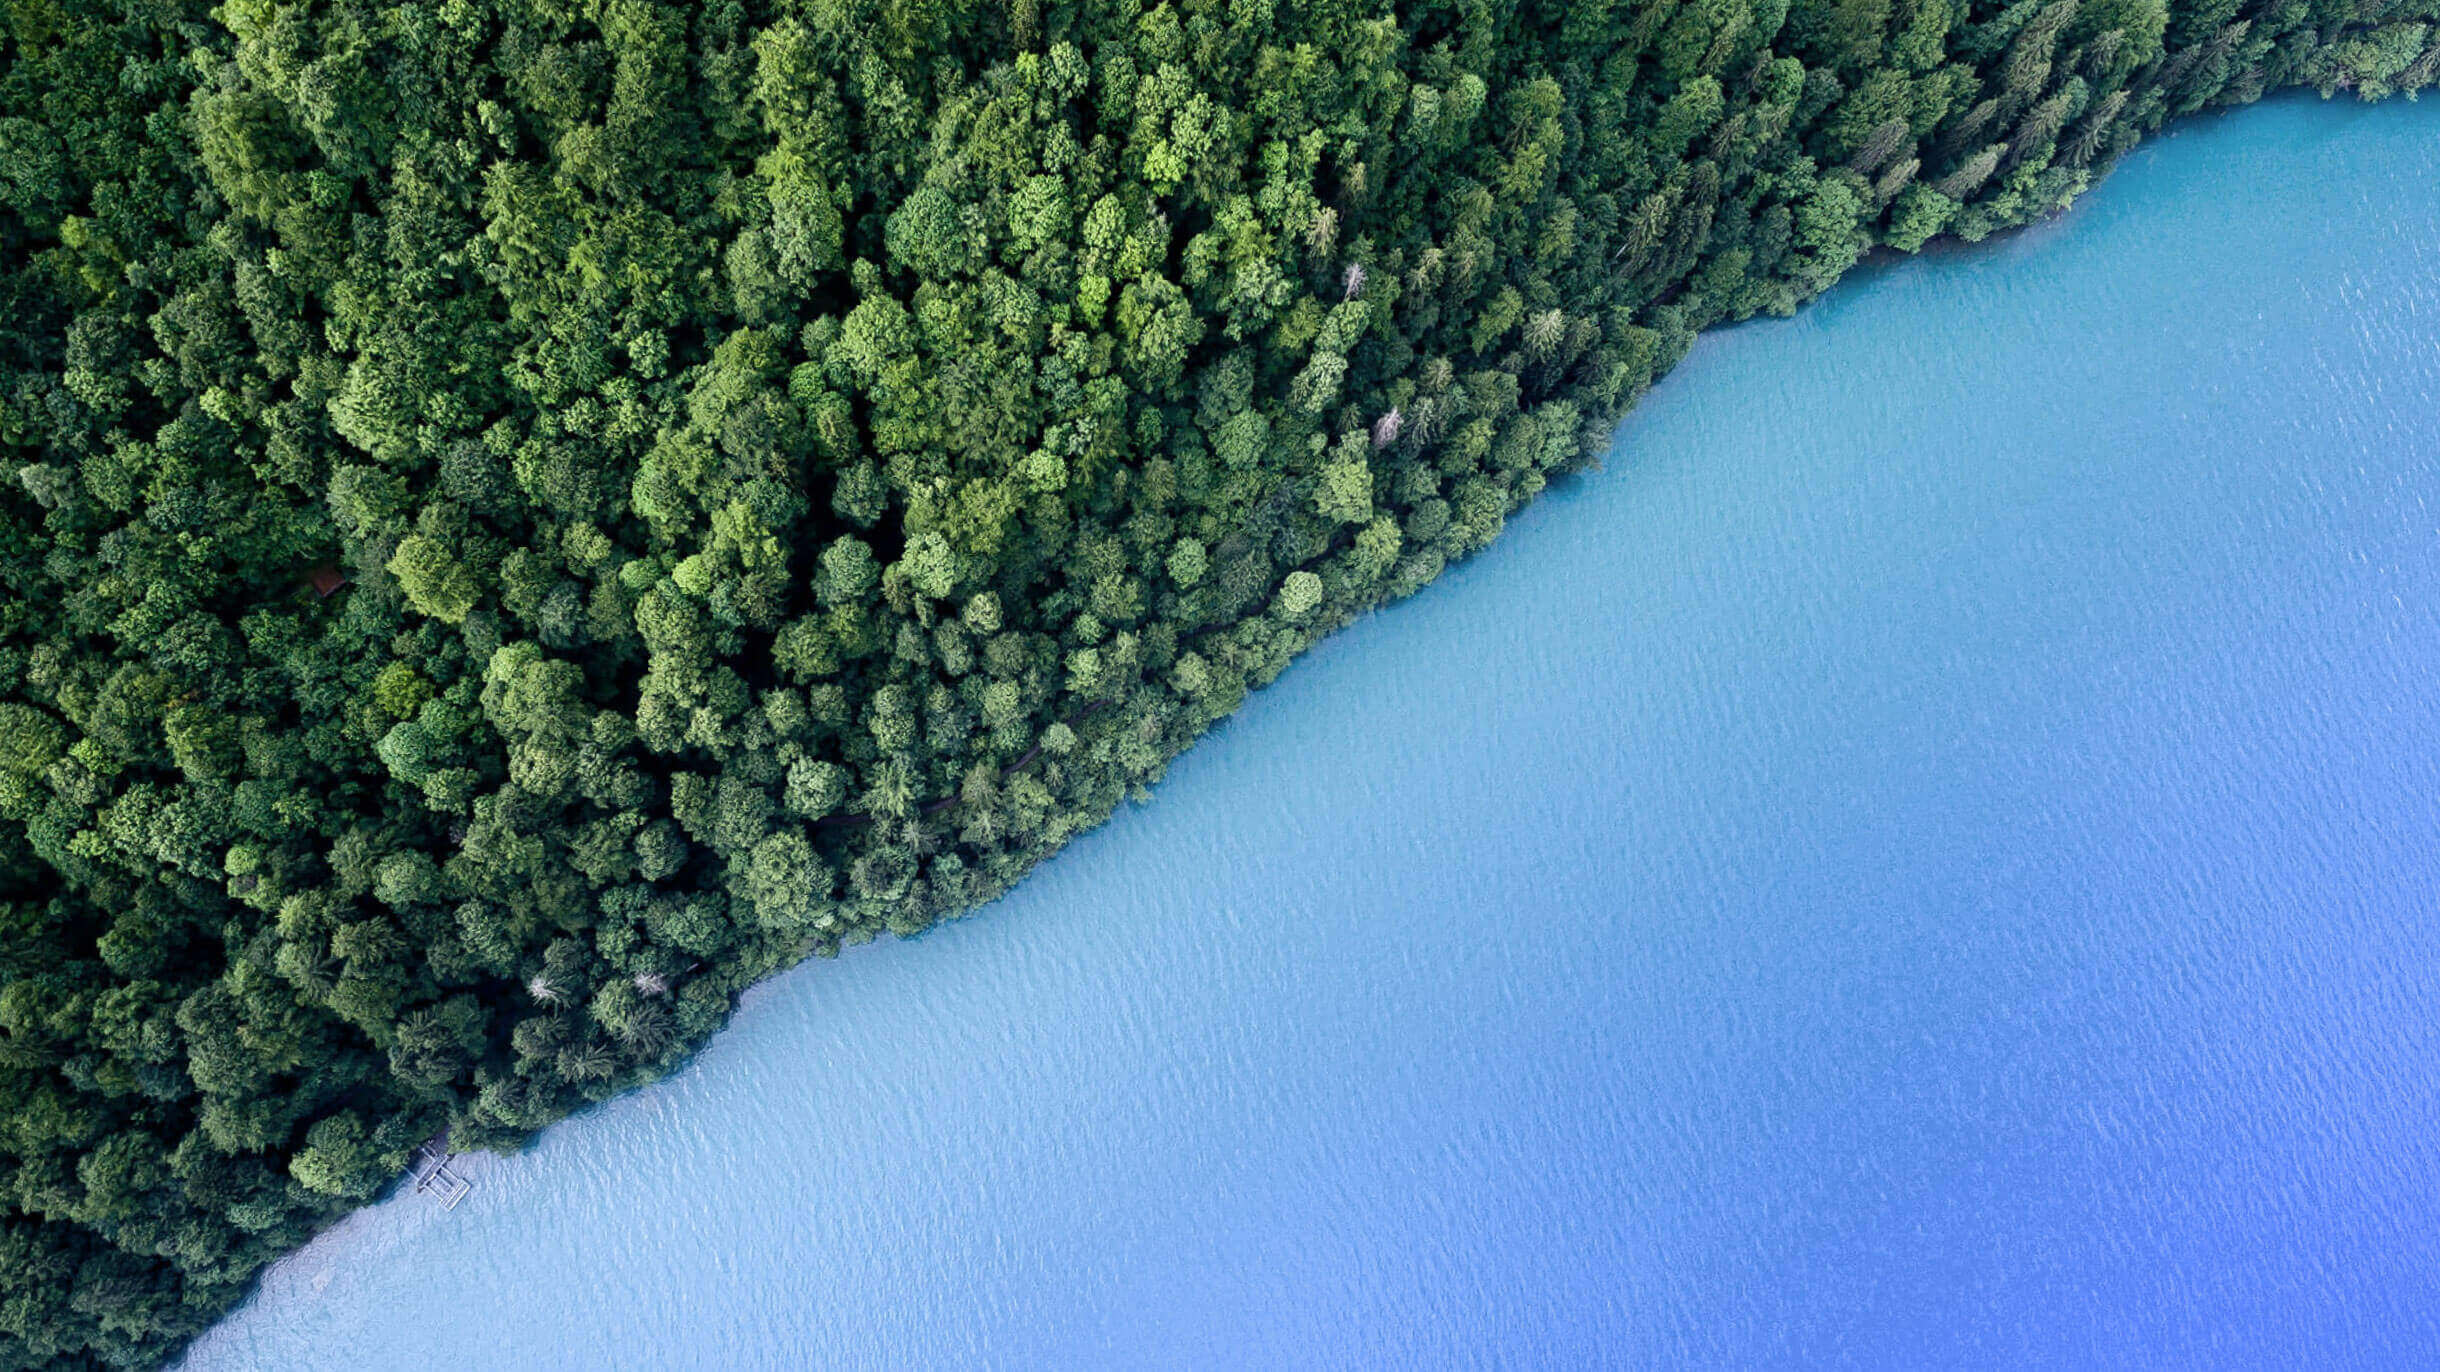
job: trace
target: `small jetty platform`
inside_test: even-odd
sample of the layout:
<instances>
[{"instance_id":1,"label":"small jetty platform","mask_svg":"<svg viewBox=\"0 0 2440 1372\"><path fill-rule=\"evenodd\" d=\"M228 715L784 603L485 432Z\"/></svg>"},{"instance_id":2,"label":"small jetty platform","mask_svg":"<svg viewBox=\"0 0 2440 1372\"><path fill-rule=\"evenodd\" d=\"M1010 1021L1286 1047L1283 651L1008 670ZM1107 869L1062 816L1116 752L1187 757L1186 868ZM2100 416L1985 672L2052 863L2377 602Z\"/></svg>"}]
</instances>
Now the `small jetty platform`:
<instances>
[{"instance_id":1,"label":"small jetty platform","mask_svg":"<svg viewBox=\"0 0 2440 1372\"><path fill-rule=\"evenodd\" d=\"M472 1191L471 1183L452 1169L451 1163L457 1155L447 1149L445 1137L437 1137L418 1147L412 1166L416 1191L438 1201L444 1209L452 1209Z\"/></svg>"}]
</instances>

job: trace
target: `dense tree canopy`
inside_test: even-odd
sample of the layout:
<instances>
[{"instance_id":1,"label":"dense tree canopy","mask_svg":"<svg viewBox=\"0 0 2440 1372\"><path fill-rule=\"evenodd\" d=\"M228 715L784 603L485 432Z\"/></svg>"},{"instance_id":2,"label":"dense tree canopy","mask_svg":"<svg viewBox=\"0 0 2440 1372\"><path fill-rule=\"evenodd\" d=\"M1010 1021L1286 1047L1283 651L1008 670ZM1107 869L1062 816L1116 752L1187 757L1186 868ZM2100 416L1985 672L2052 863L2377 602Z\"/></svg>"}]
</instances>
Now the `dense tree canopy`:
<instances>
[{"instance_id":1,"label":"dense tree canopy","mask_svg":"<svg viewBox=\"0 0 2440 1372\"><path fill-rule=\"evenodd\" d=\"M2057 209L2164 119L2287 84L2411 93L2440 68L2427 0L229 0L9 0L0 19L0 1368L158 1363L242 1294L258 1268L383 1187L425 1137L496 1147L667 1070L720 1023L741 987L781 966L974 908L1130 795L1318 636L1483 546L1526 499L1600 449L1612 423L1708 324L1795 308L1872 249L1983 235Z\"/></svg>"}]
</instances>

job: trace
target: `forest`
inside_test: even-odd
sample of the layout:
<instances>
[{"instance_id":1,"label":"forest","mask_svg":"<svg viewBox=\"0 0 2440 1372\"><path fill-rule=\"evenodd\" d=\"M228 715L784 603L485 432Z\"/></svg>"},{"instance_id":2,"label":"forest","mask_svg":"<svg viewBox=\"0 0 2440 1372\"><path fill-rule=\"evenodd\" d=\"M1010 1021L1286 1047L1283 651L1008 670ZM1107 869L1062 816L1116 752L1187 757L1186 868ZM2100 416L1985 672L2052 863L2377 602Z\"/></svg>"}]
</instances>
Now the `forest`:
<instances>
[{"instance_id":1,"label":"forest","mask_svg":"<svg viewBox=\"0 0 2440 1372\"><path fill-rule=\"evenodd\" d=\"M494 1150L674 1068L772 971L969 912L1159 779L1167 762L1336 625L1431 582L1552 481L1591 465L1625 412L1708 325L1795 310L1870 252L1983 236L2060 210L2163 121L2288 87L2410 95L2440 72L2439 0L1161 0L5 0L0 34L0 1369L160 1365L246 1293L259 1269L386 1188L425 1139Z\"/></svg>"}]
</instances>

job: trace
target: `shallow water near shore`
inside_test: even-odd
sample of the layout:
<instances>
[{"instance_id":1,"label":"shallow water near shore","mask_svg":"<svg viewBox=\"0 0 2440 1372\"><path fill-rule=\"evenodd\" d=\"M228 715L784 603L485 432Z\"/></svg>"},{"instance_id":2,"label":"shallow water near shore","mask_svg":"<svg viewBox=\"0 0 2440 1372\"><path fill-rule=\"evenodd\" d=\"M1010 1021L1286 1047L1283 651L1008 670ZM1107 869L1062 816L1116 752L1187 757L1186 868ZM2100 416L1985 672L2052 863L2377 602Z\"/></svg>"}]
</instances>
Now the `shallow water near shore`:
<instances>
[{"instance_id":1,"label":"shallow water near shore","mask_svg":"<svg viewBox=\"0 0 2440 1372\"><path fill-rule=\"evenodd\" d=\"M528 1154L468 1164L476 1190L452 1212L407 1193L358 1214L268 1274L257 1297L192 1349L191 1369L1597 1365L2413 1365L2440 1352L2440 442L2440 102L2363 107L2292 98L2197 123L2133 155L2068 217L1976 248L1865 269L1798 317L1710 334L1624 425L1604 471L1559 485L1480 558L1321 645L1175 766L1153 802L1086 836L980 917L769 981L680 1076L548 1131Z\"/></svg>"}]
</instances>

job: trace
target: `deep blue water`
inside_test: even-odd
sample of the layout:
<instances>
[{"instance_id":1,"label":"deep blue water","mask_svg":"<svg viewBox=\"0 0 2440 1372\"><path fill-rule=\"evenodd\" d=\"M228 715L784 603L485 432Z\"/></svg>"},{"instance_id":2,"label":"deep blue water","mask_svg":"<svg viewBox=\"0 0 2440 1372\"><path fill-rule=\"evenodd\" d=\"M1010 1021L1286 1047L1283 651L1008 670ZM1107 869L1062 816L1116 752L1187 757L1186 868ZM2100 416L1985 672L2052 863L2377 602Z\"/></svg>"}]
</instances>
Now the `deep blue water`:
<instances>
[{"instance_id":1,"label":"deep blue water","mask_svg":"<svg viewBox=\"0 0 2440 1372\"><path fill-rule=\"evenodd\" d=\"M2440 1356L2440 105L2280 103L2202 124L2135 155L2070 217L2005 240L1863 273L1800 317L1711 335L1626 424L1605 471L1556 489L1473 564L1324 644L1177 765L1155 801L1082 840L981 918L769 982L682 1077L550 1131L529 1155L485 1164L456 1212L407 1195L361 1214L285 1264L190 1359L195 1368L1662 1365L2414 1365Z\"/></svg>"}]
</instances>

